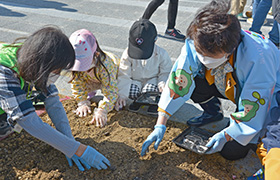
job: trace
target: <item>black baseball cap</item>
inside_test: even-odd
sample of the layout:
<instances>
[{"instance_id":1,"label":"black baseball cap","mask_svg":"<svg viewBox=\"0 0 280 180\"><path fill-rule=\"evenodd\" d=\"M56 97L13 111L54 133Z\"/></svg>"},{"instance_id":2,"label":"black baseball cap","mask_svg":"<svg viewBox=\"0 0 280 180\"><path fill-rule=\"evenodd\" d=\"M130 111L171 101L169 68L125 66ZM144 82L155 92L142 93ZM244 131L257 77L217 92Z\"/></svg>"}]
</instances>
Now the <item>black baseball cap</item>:
<instances>
[{"instance_id":1,"label":"black baseball cap","mask_svg":"<svg viewBox=\"0 0 280 180\"><path fill-rule=\"evenodd\" d=\"M128 56L134 59L146 59L150 58L153 52L154 48L155 41L157 36L157 31L155 25L147 19L141 19L135 22L134 22L130 29L129 34L128 52Z\"/></svg>"}]
</instances>

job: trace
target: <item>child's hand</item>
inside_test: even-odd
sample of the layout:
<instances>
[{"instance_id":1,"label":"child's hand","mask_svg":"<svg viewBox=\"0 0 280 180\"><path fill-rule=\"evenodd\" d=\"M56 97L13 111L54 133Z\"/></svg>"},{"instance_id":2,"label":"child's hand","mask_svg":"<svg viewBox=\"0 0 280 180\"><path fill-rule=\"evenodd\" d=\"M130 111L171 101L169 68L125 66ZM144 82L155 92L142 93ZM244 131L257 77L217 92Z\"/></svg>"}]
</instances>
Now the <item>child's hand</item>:
<instances>
[{"instance_id":1,"label":"child's hand","mask_svg":"<svg viewBox=\"0 0 280 180\"><path fill-rule=\"evenodd\" d=\"M126 98L121 96L120 95L115 105L115 110L118 111L125 107L126 105Z\"/></svg>"},{"instance_id":2,"label":"child's hand","mask_svg":"<svg viewBox=\"0 0 280 180\"><path fill-rule=\"evenodd\" d=\"M94 111L94 113L92 121L89 123L94 124L95 122L97 127L101 126L99 127L104 127L106 125L107 121L107 111L101 108L95 108Z\"/></svg>"},{"instance_id":3,"label":"child's hand","mask_svg":"<svg viewBox=\"0 0 280 180\"><path fill-rule=\"evenodd\" d=\"M87 116L87 113L91 114L90 101L87 100L79 103L78 102L78 107L75 112L77 116L78 115L79 117L83 117Z\"/></svg>"},{"instance_id":4,"label":"child's hand","mask_svg":"<svg viewBox=\"0 0 280 180\"><path fill-rule=\"evenodd\" d=\"M87 113L91 114L91 108L89 106L85 105L78 107L75 112L77 116L78 115L79 117L83 117L87 116Z\"/></svg>"}]
</instances>

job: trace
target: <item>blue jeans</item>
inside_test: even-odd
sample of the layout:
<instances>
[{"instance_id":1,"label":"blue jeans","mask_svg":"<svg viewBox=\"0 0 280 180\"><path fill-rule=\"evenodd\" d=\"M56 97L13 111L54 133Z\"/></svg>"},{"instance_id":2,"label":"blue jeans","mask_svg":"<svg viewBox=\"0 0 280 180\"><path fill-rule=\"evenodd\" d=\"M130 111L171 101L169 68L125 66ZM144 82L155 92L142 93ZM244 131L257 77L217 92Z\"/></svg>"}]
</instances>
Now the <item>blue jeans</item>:
<instances>
[{"instance_id":1,"label":"blue jeans","mask_svg":"<svg viewBox=\"0 0 280 180\"><path fill-rule=\"evenodd\" d=\"M280 50L280 23L276 23L278 24L278 40L279 46L278 47Z\"/></svg>"},{"instance_id":2,"label":"blue jeans","mask_svg":"<svg viewBox=\"0 0 280 180\"><path fill-rule=\"evenodd\" d=\"M261 0L254 0L253 3L252 7L253 6L252 12L252 16L254 19L254 16L256 12L258 6Z\"/></svg>"},{"instance_id":3,"label":"blue jeans","mask_svg":"<svg viewBox=\"0 0 280 180\"><path fill-rule=\"evenodd\" d=\"M280 31L280 27L279 22L278 24L276 20L274 20L273 26L270 32L269 33L269 39L275 44L279 44L280 40L279 41Z\"/></svg>"},{"instance_id":4,"label":"blue jeans","mask_svg":"<svg viewBox=\"0 0 280 180\"><path fill-rule=\"evenodd\" d=\"M253 6L253 22L251 28L248 30L256 32L260 34L262 34L262 32L260 31L262 24L263 26L264 20L265 20L268 13L272 5L272 0L255 0Z\"/></svg>"}]
</instances>

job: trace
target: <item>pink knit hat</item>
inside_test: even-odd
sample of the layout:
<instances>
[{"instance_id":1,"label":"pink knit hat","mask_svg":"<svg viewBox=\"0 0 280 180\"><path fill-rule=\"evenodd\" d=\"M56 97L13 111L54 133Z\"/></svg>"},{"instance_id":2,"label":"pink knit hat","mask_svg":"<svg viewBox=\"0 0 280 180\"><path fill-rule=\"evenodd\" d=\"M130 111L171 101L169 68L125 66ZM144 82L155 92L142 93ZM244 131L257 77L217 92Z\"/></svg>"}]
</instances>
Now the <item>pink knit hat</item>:
<instances>
[{"instance_id":1,"label":"pink knit hat","mask_svg":"<svg viewBox=\"0 0 280 180\"><path fill-rule=\"evenodd\" d=\"M69 39L75 51L76 58L74 66L69 70L74 71L86 71L90 69L91 66L92 68L93 58L94 54L97 48L96 39L94 35L89 31L85 29L80 29L71 34L70 38Z\"/></svg>"}]
</instances>

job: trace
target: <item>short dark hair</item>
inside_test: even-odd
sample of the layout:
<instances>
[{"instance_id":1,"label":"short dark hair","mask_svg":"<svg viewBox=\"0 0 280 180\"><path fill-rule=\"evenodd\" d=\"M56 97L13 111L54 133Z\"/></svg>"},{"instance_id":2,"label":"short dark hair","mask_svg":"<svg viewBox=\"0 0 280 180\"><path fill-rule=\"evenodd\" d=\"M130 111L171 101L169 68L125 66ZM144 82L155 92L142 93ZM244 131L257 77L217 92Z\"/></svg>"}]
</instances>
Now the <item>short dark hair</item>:
<instances>
[{"instance_id":1,"label":"short dark hair","mask_svg":"<svg viewBox=\"0 0 280 180\"><path fill-rule=\"evenodd\" d=\"M73 48L67 37L59 28L55 27L44 27L34 33L25 40L23 44L18 51L17 58L17 66L19 70L19 74L25 81L32 82L41 90L46 92L46 86L47 82L50 72L57 70L60 72L63 69L70 69L74 65L75 59L75 53Z\"/></svg>"},{"instance_id":2,"label":"short dark hair","mask_svg":"<svg viewBox=\"0 0 280 180\"><path fill-rule=\"evenodd\" d=\"M240 37L241 27L238 19L234 15L228 14L230 7L230 1L218 0L213 0L207 5L198 11L194 19L191 23L187 30L187 34L188 38L194 40L195 47L198 52L202 53L214 54L220 52L232 53L233 51L238 45L240 41Z\"/></svg>"}]
</instances>

